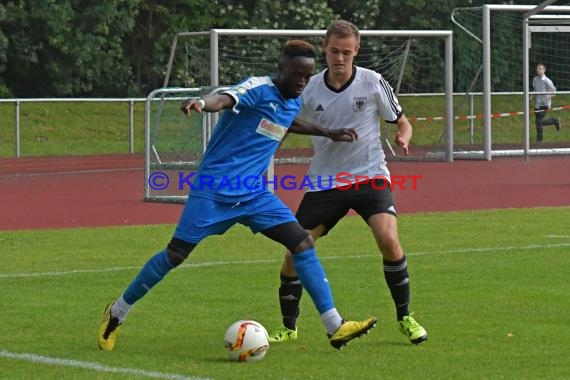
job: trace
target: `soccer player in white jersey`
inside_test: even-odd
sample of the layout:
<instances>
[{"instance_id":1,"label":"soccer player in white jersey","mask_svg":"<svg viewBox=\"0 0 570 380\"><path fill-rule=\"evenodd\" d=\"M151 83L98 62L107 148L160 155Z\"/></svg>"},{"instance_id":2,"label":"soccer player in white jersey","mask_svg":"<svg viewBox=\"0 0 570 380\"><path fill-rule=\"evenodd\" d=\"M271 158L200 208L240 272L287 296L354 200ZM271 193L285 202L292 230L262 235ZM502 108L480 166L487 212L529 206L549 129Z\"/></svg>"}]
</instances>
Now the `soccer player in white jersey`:
<instances>
[{"instance_id":1,"label":"soccer player in white jersey","mask_svg":"<svg viewBox=\"0 0 570 380\"><path fill-rule=\"evenodd\" d=\"M324 190L319 186L305 193L296 215L299 222L316 239L327 234L350 209L354 209L370 227L383 257L383 268L385 279L395 304L399 329L415 344L425 341L428 335L425 329L420 326L409 311L410 289L406 258L398 237L396 212L389 183L390 175L381 145L379 124L381 120L397 124L396 142L406 155L412 135L412 128L390 86L379 73L353 65L353 60L359 49L360 34L356 26L344 20L337 20L329 26L323 44L328 68L312 77L302 93L302 109L298 118L329 128L353 127L358 139L350 143L337 143L318 137L312 137L315 153L308 172L313 184L332 182L332 188ZM280 275L279 297L284 326L270 333L270 341L278 342L297 338L296 323L302 291L301 283L292 265L291 254L287 251Z\"/></svg>"},{"instance_id":2,"label":"soccer player in white jersey","mask_svg":"<svg viewBox=\"0 0 570 380\"><path fill-rule=\"evenodd\" d=\"M554 125L558 131L560 130L561 124L560 119L549 118L551 119L545 119L546 113L551 107L551 100L554 94L538 94L535 98L535 119L537 134L536 138L539 143L543 141L543 127L547 125ZM556 89L551 79L545 75L546 67L544 63L539 63L536 68L537 75L533 78L533 87L535 92L555 92Z\"/></svg>"},{"instance_id":3,"label":"soccer player in white jersey","mask_svg":"<svg viewBox=\"0 0 570 380\"><path fill-rule=\"evenodd\" d=\"M314 71L316 51L313 46L304 41L294 40L286 44L281 54L276 77L250 77L220 94L198 100L190 99L182 104L182 111L213 112L224 110L215 128L193 182L193 187L171 240L165 248L151 257L120 296L106 308L98 332L99 347L107 352L114 349L118 332L134 304L139 301L172 270L182 263L201 241L210 235L220 235L236 223L248 226L254 233L258 232L283 245L293 253L294 266L320 314L332 347L339 349L351 340L369 331L377 321L374 317L362 322L344 320L336 309L331 291L323 269L316 255L312 238L283 203L262 184L263 174L287 130L293 123L297 132L311 132L330 137L335 133L320 130L317 126L295 120L301 106L300 94ZM180 291L172 295L173 302L180 296ZM341 132L339 137L342 142L345 133Z\"/></svg>"}]
</instances>

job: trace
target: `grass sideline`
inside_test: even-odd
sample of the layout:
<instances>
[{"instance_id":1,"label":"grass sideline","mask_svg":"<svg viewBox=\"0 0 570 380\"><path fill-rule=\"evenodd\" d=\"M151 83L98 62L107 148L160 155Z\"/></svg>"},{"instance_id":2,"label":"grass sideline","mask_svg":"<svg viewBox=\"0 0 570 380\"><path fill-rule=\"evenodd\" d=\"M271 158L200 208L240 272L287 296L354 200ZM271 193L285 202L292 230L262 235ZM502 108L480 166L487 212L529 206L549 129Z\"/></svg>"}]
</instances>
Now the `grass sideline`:
<instances>
[{"instance_id":1,"label":"grass sideline","mask_svg":"<svg viewBox=\"0 0 570 380\"><path fill-rule=\"evenodd\" d=\"M570 336L565 317L570 306L566 284L570 273L568 207L400 215L400 236L409 258L412 289L412 309L431 335L427 343L413 347L396 329L394 309L381 273L381 260L372 237L360 218L345 218L331 234L317 243L318 251L329 276L339 310L348 318L379 317L378 327L340 352L329 347L318 316L306 293L299 322L300 337L295 343L272 344L266 358L259 363L243 364L228 362L222 345L224 330L237 319L254 318L270 329L280 324L276 294L282 247L237 225L224 236L208 238L189 259L135 307L122 330L114 353L99 352L96 345L96 332L104 306L123 289L153 252L161 249L173 231L172 225L1 232L0 302L3 306L0 321L0 378L123 379L142 378L142 374L101 372L101 368L120 368L217 379L359 379L398 378L406 379L481 378L505 379L566 378ZM24 353L97 364L96 370L5 357L7 353Z\"/></svg>"},{"instance_id":2,"label":"grass sideline","mask_svg":"<svg viewBox=\"0 0 570 380\"><path fill-rule=\"evenodd\" d=\"M125 154L129 152L129 102L117 103L80 103L21 103L20 108L21 152L22 156L110 154ZM198 121L186 122L178 109L180 101L174 101L166 119L174 122L172 128L159 136L159 140L165 149L170 149L173 144L177 151L195 148L193 140L189 143L188 136L201 136L197 129ZM408 117L444 116L444 97L411 97L401 96L400 101ZM15 156L14 105L0 102L0 157L11 157ZM499 144L519 144L522 148L522 116L493 119L493 142ZM430 145L437 145L445 129L444 121L413 121L414 129L413 145L417 146ZM138 102L134 106L134 151L141 154L144 149L144 103ZM551 117L560 117L564 125L559 133L551 133L554 129L547 129L545 133L545 142L570 142L570 119L567 115L567 111L550 112ZM522 98L518 96L493 96L493 112L522 111ZM469 122L459 119L455 124L455 144L469 144ZM292 135L284 143L281 149L310 147L310 139L306 136ZM483 145L483 120L477 119L474 123L474 144L480 147ZM468 102L464 96L455 96L454 101L457 115L467 115ZM570 96L560 95L555 98L553 106L570 105ZM482 97L474 97L474 114L482 114ZM389 140L393 140L393 130L385 126L383 132ZM534 123L531 119L531 141L534 141Z\"/></svg>"}]
</instances>

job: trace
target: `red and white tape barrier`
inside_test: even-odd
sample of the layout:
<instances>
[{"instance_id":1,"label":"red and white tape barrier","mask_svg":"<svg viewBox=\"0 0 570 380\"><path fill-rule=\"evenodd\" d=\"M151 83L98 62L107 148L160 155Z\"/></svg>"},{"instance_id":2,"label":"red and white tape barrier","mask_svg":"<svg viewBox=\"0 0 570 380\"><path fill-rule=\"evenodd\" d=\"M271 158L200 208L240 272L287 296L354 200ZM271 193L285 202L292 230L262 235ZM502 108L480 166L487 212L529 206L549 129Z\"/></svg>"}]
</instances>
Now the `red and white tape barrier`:
<instances>
[{"instance_id":1,"label":"red and white tape barrier","mask_svg":"<svg viewBox=\"0 0 570 380\"><path fill-rule=\"evenodd\" d=\"M423 117L415 117L411 116L413 117L408 117L408 120L413 121L435 121L446 120L445 116ZM520 116L524 114L523 110L522 111L515 112L495 113L491 114L491 118L497 118L515 116ZM484 116L482 113L477 115L467 115L455 116L454 119L457 120L482 119ZM564 105L566 106L554 107L546 111L557 111L570 109L570 105ZM544 110L533 110L534 113L545 112Z\"/></svg>"}]
</instances>

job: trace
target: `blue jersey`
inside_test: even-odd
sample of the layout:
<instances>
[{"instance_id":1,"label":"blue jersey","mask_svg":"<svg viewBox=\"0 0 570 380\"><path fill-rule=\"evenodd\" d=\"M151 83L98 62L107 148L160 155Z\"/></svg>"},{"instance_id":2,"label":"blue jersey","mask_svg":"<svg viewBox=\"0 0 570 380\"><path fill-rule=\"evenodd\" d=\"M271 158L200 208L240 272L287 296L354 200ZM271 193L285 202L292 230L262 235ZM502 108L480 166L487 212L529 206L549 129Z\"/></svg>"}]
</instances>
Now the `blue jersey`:
<instances>
[{"instance_id":1,"label":"blue jersey","mask_svg":"<svg viewBox=\"0 0 570 380\"><path fill-rule=\"evenodd\" d=\"M261 192L266 191L262 177L266 171L273 155L301 108L301 98L284 99L269 77L250 77L223 93L231 96L237 102L232 109L224 111L214 129L202 161L195 176L192 180L193 185L191 189L192 195L228 202L239 202L251 199Z\"/></svg>"}]
</instances>

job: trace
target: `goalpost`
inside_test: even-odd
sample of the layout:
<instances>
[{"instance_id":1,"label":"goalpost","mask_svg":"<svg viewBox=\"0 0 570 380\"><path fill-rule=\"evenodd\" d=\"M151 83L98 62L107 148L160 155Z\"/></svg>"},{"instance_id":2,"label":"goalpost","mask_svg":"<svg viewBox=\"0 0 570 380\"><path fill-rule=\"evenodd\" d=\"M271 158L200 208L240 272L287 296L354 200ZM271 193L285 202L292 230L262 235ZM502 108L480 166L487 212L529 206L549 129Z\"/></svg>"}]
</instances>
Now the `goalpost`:
<instances>
[{"instance_id":1,"label":"goalpost","mask_svg":"<svg viewBox=\"0 0 570 380\"><path fill-rule=\"evenodd\" d=\"M534 66L529 64L545 63L548 67L547 74L554 82L557 88L556 104L552 111L564 118L564 111L570 103L570 77L567 70L570 60L570 35L564 24L570 14L570 6L551 6L552 0L539 5L498 5L490 4L479 7L453 9L451 19L457 27L456 44L460 58L455 68L458 91L468 93L471 99L479 98L475 107L480 114L476 117L482 122L478 141L467 143L463 140L457 143L467 145L463 152L456 153L456 158L471 158L491 160L495 156L518 156L566 154L570 153L570 133L562 129L560 133L548 135L551 140L541 146L531 149L530 142L532 138L529 127L530 107L528 96L533 93L527 90L528 80L534 76ZM532 11L546 15L528 19ZM456 138L463 135L456 127Z\"/></svg>"},{"instance_id":2,"label":"goalpost","mask_svg":"<svg viewBox=\"0 0 570 380\"><path fill-rule=\"evenodd\" d=\"M169 172L180 177L180 170L195 170L217 119L217 114L207 114L201 117L192 115L189 122L179 110L180 100L190 97L199 98L222 87L230 86L248 76L271 75L275 73L280 49L288 39L303 38L319 49L326 30L263 30L213 29L209 31L179 33L173 40L166 70L163 88L153 91L147 99L147 148L145 156L145 200L185 202L187 192L176 187L157 191L149 186L155 172ZM411 159L453 161L453 77L452 32L444 30L426 31L395 31L361 30L361 48L354 63L381 73L394 88L414 129L412 152L416 154ZM307 136L291 135L285 140L268 169L270 176L274 164L307 164L312 156L312 147ZM382 142L388 159L410 159L399 155L393 142L395 131L382 122ZM323 58L317 64L317 72L327 65Z\"/></svg>"},{"instance_id":3,"label":"goalpost","mask_svg":"<svg viewBox=\"0 0 570 380\"><path fill-rule=\"evenodd\" d=\"M555 0L546 1L530 11L524 14L523 20L523 83L525 107L524 122L524 133L525 137L524 156L527 161L531 153L530 146L530 111L529 113L530 104L529 75L524 75L524 73L530 73L530 57L529 50L531 47L532 33L565 33L562 37L557 40L565 39L566 48L570 47L570 14L564 15L555 14L553 15L539 15L547 6L557 1ZM570 146L567 148L554 149L566 154L570 153ZM566 64L570 63L569 57L560 57L559 55L558 60L566 59ZM550 96L556 94L546 94Z\"/></svg>"}]
</instances>

